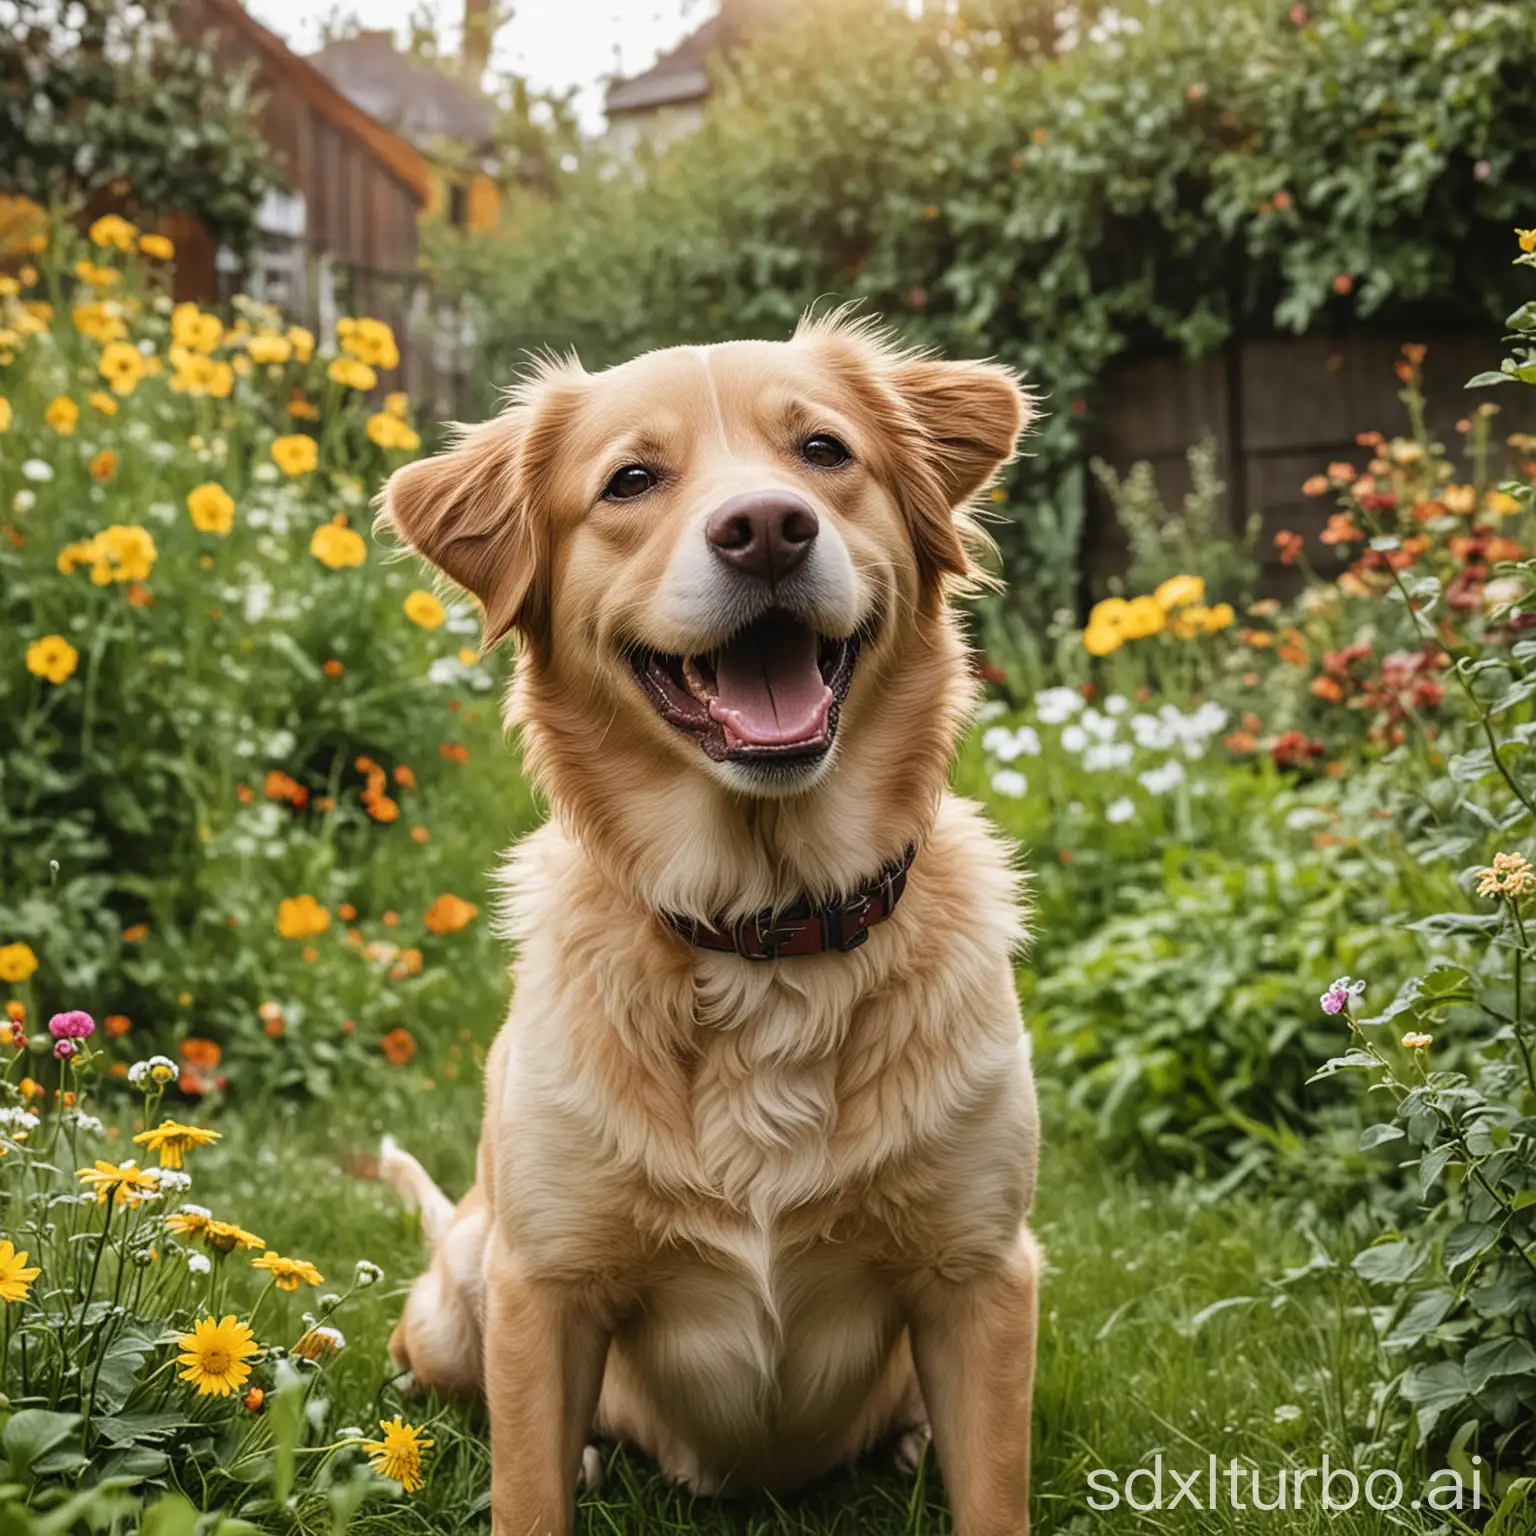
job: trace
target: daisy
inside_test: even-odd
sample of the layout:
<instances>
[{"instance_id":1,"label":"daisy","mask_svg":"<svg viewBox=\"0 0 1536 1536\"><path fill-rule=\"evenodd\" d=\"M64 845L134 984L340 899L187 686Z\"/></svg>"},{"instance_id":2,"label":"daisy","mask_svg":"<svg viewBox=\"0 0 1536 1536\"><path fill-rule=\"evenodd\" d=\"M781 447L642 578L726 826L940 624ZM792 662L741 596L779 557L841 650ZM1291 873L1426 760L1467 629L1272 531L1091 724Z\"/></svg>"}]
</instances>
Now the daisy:
<instances>
[{"instance_id":1,"label":"daisy","mask_svg":"<svg viewBox=\"0 0 1536 1536\"><path fill-rule=\"evenodd\" d=\"M0 1240L0 1300L7 1303L25 1301L31 1283L42 1272L36 1267L27 1267L28 1252L15 1250L11 1240Z\"/></svg>"},{"instance_id":2,"label":"daisy","mask_svg":"<svg viewBox=\"0 0 1536 1536\"><path fill-rule=\"evenodd\" d=\"M238 1321L232 1314L216 1322L211 1316L196 1323L191 1333L179 1335L176 1341L182 1352L177 1357L177 1363L185 1368L178 1372L178 1378L194 1385L200 1395L226 1396L242 1386L251 1373L246 1361L260 1351L248 1326Z\"/></svg>"},{"instance_id":3,"label":"daisy","mask_svg":"<svg viewBox=\"0 0 1536 1536\"><path fill-rule=\"evenodd\" d=\"M422 1467L424 1450L435 1443L414 1426L403 1423L398 1413L392 1421L379 1421L384 1439L363 1442L363 1450L367 1453L373 1469L382 1476L398 1483L408 1494L423 1486Z\"/></svg>"},{"instance_id":4,"label":"daisy","mask_svg":"<svg viewBox=\"0 0 1536 1536\"><path fill-rule=\"evenodd\" d=\"M313 1286L323 1283L324 1276L308 1261L283 1257L269 1250L262 1257L252 1260L252 1267L267 1271L272 1275L273 1283L280 1289L291 1292L296 1291L301 1281Z\"/></svg>"},{"instance_id":5,"label":"daisy","mask_svg":"<svg viewBox=\"0 0 1536 1536\"><path fill-rule=\"evenodd\" d=\"M77 1170L77 1177L94 1191L98 1205L112 1197L114 1205L133 1206L156 1196L159 1192L156 1181L151 1173L141 1169L131 1160L118 1165L97 1158L93 1168Z\"/></svg>"},{"instance_id":6,"label":"daisy","mask_svg":"<svg viewBox=\"0 0 1536 1536\"><path fill-rule=\"evenodd\" d=\"M158 1153L160 1166L165 1168L181 1169L186 1152L192 1148L205 1146L221 1138L221 1133L209 1129L182 1124L168 1118L157 1127L140 1133L133 1138L135 1144L145 1146L150 1150Z\"/></svg>"}]
</instances>

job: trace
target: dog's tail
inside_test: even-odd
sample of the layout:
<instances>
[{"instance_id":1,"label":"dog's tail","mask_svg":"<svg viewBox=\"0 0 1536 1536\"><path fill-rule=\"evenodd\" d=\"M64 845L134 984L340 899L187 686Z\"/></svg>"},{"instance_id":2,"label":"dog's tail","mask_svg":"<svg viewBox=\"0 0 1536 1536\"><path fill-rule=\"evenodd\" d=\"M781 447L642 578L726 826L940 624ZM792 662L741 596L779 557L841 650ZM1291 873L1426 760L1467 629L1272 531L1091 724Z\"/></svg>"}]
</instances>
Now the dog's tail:
<instances>
[{"instance_id":1,"label":"dog's tail","mask_svg":"<svg viewBox=\"0 0 1536 1536\"><path fill-rule=\"evenodd\" d=\"M455 1212L454 1203L435 1183L417 1159L400 1147L391 1135L386 1134L381 1141L379 1156L379 1178L393 1188L407 1210L420 1210L423 1230L430 1244L435 1247L449 1228Z\"/></svg>"}]
</instances>

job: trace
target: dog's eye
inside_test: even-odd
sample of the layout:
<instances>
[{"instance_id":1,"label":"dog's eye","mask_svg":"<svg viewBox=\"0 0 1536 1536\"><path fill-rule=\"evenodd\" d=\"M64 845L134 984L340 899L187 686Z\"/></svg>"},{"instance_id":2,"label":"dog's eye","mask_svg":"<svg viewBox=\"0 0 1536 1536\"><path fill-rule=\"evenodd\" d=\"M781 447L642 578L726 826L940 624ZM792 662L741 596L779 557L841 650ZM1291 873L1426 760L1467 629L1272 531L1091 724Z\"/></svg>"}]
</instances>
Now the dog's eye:
<instances>
[{"instance_id":1,"label":"dog's eye","mask_svg":"<svg viewBox=\"0 0 1536 1536\"><path fill-rule=\"evenodd\" d=\"M658 477L644 465L632 464L623 467L613 474L602 493L605 499L616 501L631 499L643 494L658 484Z\"/></svg>"},{"instance_id":2,"label":"dog's eye","mask_svg":"<svg viewBox=\"0 0 1536 1536\"><path fill-rule=\"evenodd\" d=\"M830 469L841 467L851 462L851 455L845 445L837 438L828 434L815 434L806 439L801 448L801 455L809 463L818 467Z\"/></svg>"}]
</instances>

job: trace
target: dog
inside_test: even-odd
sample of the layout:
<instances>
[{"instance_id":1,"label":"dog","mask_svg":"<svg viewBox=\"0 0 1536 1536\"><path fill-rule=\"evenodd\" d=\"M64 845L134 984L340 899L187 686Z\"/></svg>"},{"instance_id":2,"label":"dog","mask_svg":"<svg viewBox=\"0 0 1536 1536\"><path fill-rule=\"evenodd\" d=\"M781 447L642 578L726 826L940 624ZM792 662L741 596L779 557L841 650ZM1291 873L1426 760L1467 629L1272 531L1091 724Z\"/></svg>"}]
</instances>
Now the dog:
<instances>
[{"instance_id":1,"label":"dog","mask_svg":"<svg viewBox=\"0 0 1536 1536\"><path fill-rule=\"evenodd\" d=\"M1026 1223L1037 1172L1037 1106L1010 960L1023 936L1023 901L1008 853L977 808L946 789L951 756L974 711L974 681L951 598L976 578L983 535L970 507L1016 450L1032 401L1009 369L903 351L874 325L839 314L805 319L791 340L663 349L592 375L572 360L544 359L495 419L464 430L444 453L397 470L382 493L381 516L409 546L481 603L487 646L516 631L519 651L507 708L551 817L510 854L504 874L516 996L488 1058L476 1184L455 1207L413 1157L387 1142L381 1170L421 1216L434 1257L411 1291L390 1350L422 1386L485 1397L489 1415L494 1536L566 1536L592 1436L631 1444L696 1493L793 1493L884 1442L914 1465L930 1432L959 1536L1026 1533L1040 1253Z\"/></svg>"}]
</instances>

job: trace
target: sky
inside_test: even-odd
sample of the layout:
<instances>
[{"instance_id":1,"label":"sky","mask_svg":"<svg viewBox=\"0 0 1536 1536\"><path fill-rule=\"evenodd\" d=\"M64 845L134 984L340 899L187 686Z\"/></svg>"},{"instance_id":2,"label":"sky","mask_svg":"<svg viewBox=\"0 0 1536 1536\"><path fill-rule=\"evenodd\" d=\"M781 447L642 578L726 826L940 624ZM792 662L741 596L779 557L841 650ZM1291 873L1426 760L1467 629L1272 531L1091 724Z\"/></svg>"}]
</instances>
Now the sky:
<instances>
[{"instance_id":1,"label":"sky","mask_svg":"<svg viewBox=\"0 0 1536 1536\"><path fill-rule=\"evenodd\" d=\"M577 86L583 124L594 132L602 127L603 82L615 72L628 76L642 71L714 11L712 0L512 0L513 17L497 35L492 68L523 75L537 90L562 91ZM440 39L450 49L456 49L463 5L442 0L330 0L339 14L356 13L369 28L391 27L404 40L413 14L422 9L436 17ZM319 45L321 23L331 6L312 0L244 0L248 10L300 54L312 51Z\"/></svg>"}]
</instances>

